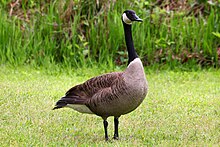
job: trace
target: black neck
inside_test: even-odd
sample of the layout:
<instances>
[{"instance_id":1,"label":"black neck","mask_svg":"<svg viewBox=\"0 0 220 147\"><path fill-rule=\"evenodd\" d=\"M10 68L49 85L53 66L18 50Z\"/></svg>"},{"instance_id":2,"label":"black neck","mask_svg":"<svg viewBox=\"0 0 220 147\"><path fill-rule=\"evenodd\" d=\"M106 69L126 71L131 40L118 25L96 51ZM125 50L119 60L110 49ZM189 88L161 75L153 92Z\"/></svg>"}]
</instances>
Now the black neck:
<instances>
[{"instance_id":1,"label":"black neck","mask_svg":"<svg viewBox=\"0 0 220 147\"><path fill-rule=\"evenodd\" d=\"M128 64L136 58L138 57L138 56L135 50L133 42L131 29L131 25L129 25L125 23L122 21L123 22L124 30L126 44L128 53Z\"/></svg>"}]
</instances>

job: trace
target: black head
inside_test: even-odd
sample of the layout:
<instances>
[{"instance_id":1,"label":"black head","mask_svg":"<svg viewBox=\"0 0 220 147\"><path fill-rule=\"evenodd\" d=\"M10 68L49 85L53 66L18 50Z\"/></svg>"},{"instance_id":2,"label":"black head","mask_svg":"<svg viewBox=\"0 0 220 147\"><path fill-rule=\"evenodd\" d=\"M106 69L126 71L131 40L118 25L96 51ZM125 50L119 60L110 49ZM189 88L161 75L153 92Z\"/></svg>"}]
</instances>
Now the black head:
<instances>
[{"instance_id":1,"label":"black head","mask_svg":"<svg viewBox=\"0 0 220 147\"><path fill-rule=\"evenodd\" d=\"M137 21L142 22L143 20L138 17L135 12L136 11L130 10L126 10L125 12L124 10L122 17L122 21L127 24L132 24L132 21Z\"/></svg>"}]
</instances>

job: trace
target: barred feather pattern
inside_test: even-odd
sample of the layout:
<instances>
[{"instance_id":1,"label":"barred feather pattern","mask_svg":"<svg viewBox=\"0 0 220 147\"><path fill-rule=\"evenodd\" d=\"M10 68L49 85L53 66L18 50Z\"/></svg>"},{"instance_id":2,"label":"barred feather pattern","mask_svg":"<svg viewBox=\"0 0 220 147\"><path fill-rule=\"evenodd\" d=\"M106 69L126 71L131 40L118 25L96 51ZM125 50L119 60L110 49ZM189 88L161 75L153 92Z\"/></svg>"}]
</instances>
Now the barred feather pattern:
<instances>
[{"instance_id":1,"label":"barred feather pattern","mask_svg":"<svg viewBox=\"0 0 220 147\"><path fill-rule=\"evenodd\" d=\"M80 96L84 98L91 99L95 93L96 94L99 91L110 87L115 84L116 81L121 77L122 73L123 72L114 72L112 73L106 74L92 78L83 83L84 84L77 85L72 88L68 91L67 90L66 97L67 97L75 95Z\"/></svg>"},{"instance_id":2,"label":"barred feather pattern","mask_svg":"<svg viewBox=\"0 0 220 147\"><path fill-rule=\"evenodd\" d=\"M100 102L108 101L108 98L110 101L113 97L112 93L111 92L111 87L116 84L119 79L122 78L122 72L112 72L114 73L110 73L102 75L92 78L88 80L82 84L76 85L66 92L65 96L60 99L56 104L56 105L55 109L64 107L65 106L68 104L83 104L89 106L87 107L91 107L88 105L92 105L96 106L100 104Z\"/></svg>"},{"instance_id":3,"label":"barred feather pattern","mask_svg":"<svg viewBox=\"0 0 220 147\"><path fill-rule=\"evenodd\" d=\"M82 84L76 85L66 92L66 95L59 100L56 105L55 109L61 108L66 106L68 107L70 103L72 108L74 109L74 104L83 106L82 109L75 108L75 110L84 113L92 113L102 117L106 118L110 116L114 116L119 117L119 116L130 112L137 108L141 103L145 97L147 93L147 84L146 79L144 73L143 66L140 59L135 59L128 67L124 72L114 72L107 74L101 75L90 79ZM91 112L85 109L86 106Z\"/></svg>"}]
</instances>

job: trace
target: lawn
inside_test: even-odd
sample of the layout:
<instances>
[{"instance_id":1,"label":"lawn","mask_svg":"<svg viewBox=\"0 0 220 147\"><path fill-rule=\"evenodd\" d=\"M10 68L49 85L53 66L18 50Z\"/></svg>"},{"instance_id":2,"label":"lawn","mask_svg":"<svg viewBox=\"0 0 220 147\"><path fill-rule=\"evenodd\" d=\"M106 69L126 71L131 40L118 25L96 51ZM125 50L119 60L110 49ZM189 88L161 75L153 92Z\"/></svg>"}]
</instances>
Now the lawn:
<instances>
[{"instance_id":1,"label":"lawn","mask_svg":"<svg viewBox=\"0 0 220 147\"><path fill-rule=\"evenodd\" d=\"M0 106L1 104L0 118L0 142L1 146L72 146L76 145L91 146L138 146L142 145L155 146L220 146L220 72L216 70L202 70L194 72L175 71L146 71L147 78L149 83L149 92L146 98L139 108L131 113L120 117L119 134L120 139L116 141L111 139L108 143L104 141L104 132L102 119L94 115L81 114L70 109L66 109L52 110L55 103L71 86L78 84L93 76L107 72L107 70L97 68L74 70L67 72L54 69L35 69L28 67L19 67L15 68L1 65L0 74ZM109 135L113 136L113 120L111 116L109 119Z\"/></svg>"}]
</instances>

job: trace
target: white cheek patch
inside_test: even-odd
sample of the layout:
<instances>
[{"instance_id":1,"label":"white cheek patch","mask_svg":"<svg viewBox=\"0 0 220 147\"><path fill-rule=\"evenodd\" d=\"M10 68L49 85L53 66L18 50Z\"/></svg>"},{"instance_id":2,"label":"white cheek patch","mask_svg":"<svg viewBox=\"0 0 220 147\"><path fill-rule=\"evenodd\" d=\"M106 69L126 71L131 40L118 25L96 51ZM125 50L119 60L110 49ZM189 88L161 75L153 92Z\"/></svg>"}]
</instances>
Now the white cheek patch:
<instances>
[{"instance_id":1,"label":"white cheek patch","mask_svg":"<svg viewBox=\"0 0 220 147\"><path fill-rule=\"evenodd\" d=\"M125 13L124 12L122 18L123 16L123 21L127 24L131 25L132 23L132 21L127 17Z\"/></svg>"}]
</instances>

